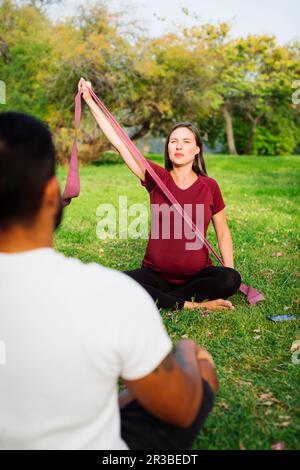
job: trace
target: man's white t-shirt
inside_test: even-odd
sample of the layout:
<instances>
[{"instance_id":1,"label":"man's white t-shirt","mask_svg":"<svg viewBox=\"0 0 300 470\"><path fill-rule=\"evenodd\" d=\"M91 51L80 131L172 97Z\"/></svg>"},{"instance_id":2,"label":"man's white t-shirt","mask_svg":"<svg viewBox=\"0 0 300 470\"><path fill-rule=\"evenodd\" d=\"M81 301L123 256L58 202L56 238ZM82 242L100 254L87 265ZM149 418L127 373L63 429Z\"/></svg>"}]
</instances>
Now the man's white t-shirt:
<instances>
[{"instance_id":1,"label":"man's white t-shirt","mask_svg":"<svg viewBox=\"0 0 300 470\"><path fill-rule=\"evenodd\" d=\"M127 449L126 443L121 439L117 384L118 377L130 380L140 379L152 372L170 351L172 346L154 302L141 286L124 274L96 264L84 264L78 260L65 257L49 247L15 254L0 253L0 449Z\"/></svg>"}]
</instances>

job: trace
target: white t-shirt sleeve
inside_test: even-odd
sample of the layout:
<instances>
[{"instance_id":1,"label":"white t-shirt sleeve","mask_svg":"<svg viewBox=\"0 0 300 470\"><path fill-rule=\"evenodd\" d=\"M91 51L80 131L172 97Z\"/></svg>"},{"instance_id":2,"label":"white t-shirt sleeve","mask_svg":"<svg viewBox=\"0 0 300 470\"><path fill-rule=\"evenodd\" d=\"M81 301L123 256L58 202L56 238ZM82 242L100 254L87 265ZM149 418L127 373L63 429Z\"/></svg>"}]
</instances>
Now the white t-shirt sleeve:
<instances>
[{"instance_id":1,"label":"white t-shirt sleeve","mask_svg":"<svg viewBox=\"0 0 300 470\"><path fill-rule=\"evenodd\" d=\"M154 302L148 293L136 282L126 276L126 298L130 300L129 307L124 308L121 318L119 348L121 367L121 378L128 380L137 380L144 377L153 371L172 350L172 344L164 326L158 310Z\"/></svg>"}]
</instances>

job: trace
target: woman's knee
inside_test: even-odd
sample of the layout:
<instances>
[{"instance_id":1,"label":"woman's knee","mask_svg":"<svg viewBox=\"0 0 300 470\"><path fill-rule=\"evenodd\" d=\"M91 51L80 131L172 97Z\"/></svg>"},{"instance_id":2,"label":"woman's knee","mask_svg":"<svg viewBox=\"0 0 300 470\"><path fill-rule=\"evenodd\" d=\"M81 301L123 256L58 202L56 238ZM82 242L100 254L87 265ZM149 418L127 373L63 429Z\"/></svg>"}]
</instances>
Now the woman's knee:
<instances>
[{"instance_id":1,"label":"woman's knee","mask_svg":"<svg viewBox=\"0 0 300 470\"><path fill-rule=\"evenodd\" d=\"M226 267L225 270L223 281L223 285L224 289L226 292L227 296L233 295L239 289L241 282L241 278L240 273L236 270L232 268Z\"/></svg>"}]
</instances>

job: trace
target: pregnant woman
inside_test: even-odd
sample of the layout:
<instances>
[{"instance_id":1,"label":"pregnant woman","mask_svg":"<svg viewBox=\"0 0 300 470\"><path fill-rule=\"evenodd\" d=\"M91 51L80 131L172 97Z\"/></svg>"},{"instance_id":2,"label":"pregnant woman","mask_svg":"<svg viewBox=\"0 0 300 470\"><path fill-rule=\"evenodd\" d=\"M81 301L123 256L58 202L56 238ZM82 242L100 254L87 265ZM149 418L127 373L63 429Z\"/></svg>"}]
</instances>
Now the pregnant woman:
<instances>
[{"instance_id":1,"label":"pregnant woman","mask_svg":"<svg viewBox=\"0 0 300 470\"><path fill-rule=\"evenodd\" d=\"M165 168L149 161L151 166L185 210L189 209L191 217L205 236L210 222L212 221L216 234L224 266L213 266L208 250L204 245L199 247L199 240L193 240L184 226L181 231L168 201L149 173L134 157L122 141L102 111L93 100L88 89L92 84L81 78L78 87L102 131L120 154L128 167L141 181L150 194L151 212L151 233L141 268L124 272L145 288L157 304L158 308L177 309L194 309L219 310L234 309L232 303L225 299L233 295L239 288L241 281L240 275L234 268L232 239L226 220L224 201L218 183L207 175L203 154L203 148L198 129L192 123L178 123L170 131L165 143ZM169 230L165 233L166 222L169 223ZM154 221L154 213L158 217Z\"/></svg>"}]
</instances>

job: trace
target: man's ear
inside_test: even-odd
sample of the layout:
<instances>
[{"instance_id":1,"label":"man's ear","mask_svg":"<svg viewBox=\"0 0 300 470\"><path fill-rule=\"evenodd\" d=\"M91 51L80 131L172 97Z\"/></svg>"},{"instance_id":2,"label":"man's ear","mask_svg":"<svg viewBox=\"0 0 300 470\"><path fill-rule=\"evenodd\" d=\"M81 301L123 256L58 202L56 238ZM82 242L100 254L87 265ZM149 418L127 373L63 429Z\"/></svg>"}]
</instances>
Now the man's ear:
<instances>
[{"instance_id":1,"label":"man's ear","mask_svg":"<svg viewBox=\"0 0 300 470\"><path fill-rule=\"evenodd\" d=\"M54 174L48 181L45 186L43 193L43 198L42 204L44 208L46 208L51 211L56 212L57 208L57 202L60 194L60 190L57 178Z\"/></svg>"}]
</instances>

